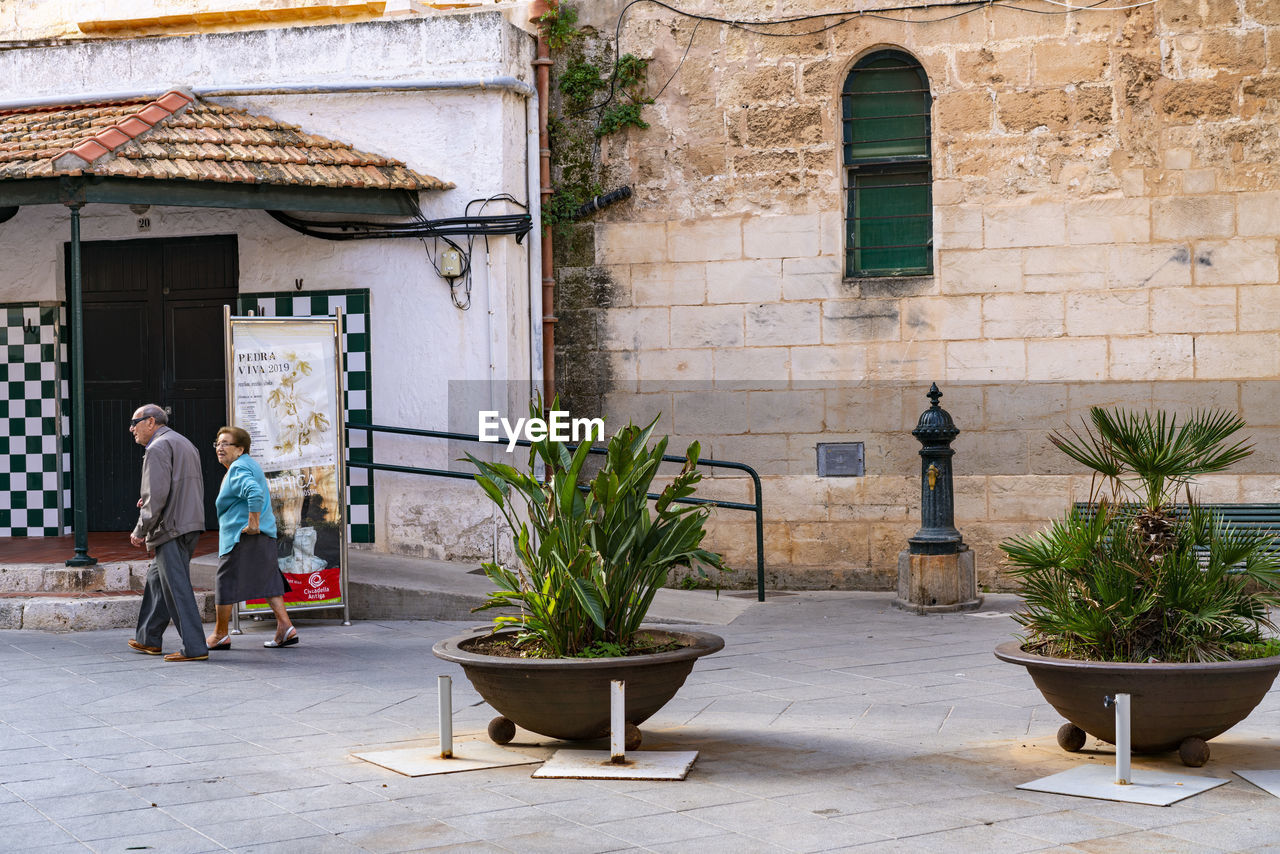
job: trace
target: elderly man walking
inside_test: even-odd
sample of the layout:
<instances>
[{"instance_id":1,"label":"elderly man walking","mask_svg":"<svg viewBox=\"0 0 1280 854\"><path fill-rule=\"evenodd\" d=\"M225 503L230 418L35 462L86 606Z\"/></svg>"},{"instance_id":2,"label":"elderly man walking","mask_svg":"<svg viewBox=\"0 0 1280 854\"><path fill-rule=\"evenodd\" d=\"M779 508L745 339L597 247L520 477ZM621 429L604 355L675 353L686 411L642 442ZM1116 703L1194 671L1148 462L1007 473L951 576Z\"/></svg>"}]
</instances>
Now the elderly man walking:
<instances>
[{"instance_id":1,"label":"elderly man walking","mask_svg":"<svg viewBox=\"0 0 1280 854\"><path fill-rule=\"evenodd\" d=\"M200 457L192 442L167 426L167 415L161 407L149 403L135 410L129 428L136 442L144 447L138 522L130 537L132 545L155 551L155 559L148 572L135 636L128 645L138 652L158 656L162 651L162 636L171 620L177 629L183 644L178 652L163 656L166 662L208 660L208 649L190 578L190 558L204 528L204 493Z\"/></svg>"}]
</instances>

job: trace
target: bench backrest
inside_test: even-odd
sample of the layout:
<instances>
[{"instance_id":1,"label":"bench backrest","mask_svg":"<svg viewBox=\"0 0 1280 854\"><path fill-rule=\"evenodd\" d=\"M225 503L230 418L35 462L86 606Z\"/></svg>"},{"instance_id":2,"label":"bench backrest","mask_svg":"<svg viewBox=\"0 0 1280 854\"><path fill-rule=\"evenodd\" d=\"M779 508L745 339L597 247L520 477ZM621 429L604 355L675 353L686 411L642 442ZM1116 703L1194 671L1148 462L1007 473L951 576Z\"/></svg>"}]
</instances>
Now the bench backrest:
<instances>
[{"instance_id":1,"label":"bench backrest","mask_svg":"<svg viewBox=\"0 0 1280 854\"><path fill-rule=\"evenodd\" d=\"M1215 503L1205 503L1200 505L1203 509L1213 512L1231 527L1264 533L1278 539L1271 550L1280 550L1280 504L1253 503L1241 504ZM1090 519L1097 506L1087 502L1076 502L1074 506ZM1186 517L1189 507L1185 504L1174 505L1174 514L1178 517ZM1123 505L1129 508L1136 505Z\"/></svg>"}]
</instances>

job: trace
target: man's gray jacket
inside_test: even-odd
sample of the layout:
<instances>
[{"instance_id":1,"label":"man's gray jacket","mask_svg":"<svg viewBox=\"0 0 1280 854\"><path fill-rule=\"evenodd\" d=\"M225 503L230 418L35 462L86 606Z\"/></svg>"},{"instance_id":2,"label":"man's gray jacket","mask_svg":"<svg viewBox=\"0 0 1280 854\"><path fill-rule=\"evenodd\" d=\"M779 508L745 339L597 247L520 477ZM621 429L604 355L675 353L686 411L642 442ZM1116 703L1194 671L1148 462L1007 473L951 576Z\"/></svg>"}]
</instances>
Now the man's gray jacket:
<instances>
[{"instance_id":1,"label":"man's gray jacket","mask_svg":"<svg viewBox=\"0 0 1280 854\"><path fill-rule=\"evenodd\" d=\"M205 508L202 469L198 451L190 441L167 426L159 426L147 445L142 465L140 514L133 535L144 540L149 550L187 533L204 531Z\"/></svg>"}]
</instances>

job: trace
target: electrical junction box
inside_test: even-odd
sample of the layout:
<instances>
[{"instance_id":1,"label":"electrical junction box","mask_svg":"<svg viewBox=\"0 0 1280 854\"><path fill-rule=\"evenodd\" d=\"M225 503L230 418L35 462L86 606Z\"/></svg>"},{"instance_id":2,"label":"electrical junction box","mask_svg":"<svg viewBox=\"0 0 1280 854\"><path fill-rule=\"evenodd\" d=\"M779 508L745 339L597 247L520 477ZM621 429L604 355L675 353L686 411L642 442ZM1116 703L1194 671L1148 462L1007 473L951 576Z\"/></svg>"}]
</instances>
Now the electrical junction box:
<instances>
[{"instance_id":1,"label":"electrical junction box","mask_svg":"<svg viewBox=\"0 0 1280 854\"><path fill-rule=\"evenodd\" d=\"M860 477L865 475L864 454L864 443L854 442L852 443L818 443L817 448L817 469L819 477Z\"/></svg>"},{"instance_id":2,"label":"electrical junction box","mask_svg":"<svg viewBox=\"0 0 1280 854\"><path fill-rule=\"evenodd\" d=\"M451 248L441 252L440 275L447 279L452 279L461 276L462 270L462 264L461 253L455 249Z\"/></svg>"}]
</instances>

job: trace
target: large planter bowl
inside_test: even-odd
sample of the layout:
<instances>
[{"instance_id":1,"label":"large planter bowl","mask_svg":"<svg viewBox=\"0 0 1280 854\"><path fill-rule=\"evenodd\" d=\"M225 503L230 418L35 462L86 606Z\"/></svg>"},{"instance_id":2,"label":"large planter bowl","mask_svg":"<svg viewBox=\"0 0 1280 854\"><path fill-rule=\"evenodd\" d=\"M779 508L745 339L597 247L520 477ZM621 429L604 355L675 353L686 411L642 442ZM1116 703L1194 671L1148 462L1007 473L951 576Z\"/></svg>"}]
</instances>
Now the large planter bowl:
<instances>
[{"instance_id":1,"label":"large planter bowl","mask_svg":"<svg viewBox=\"0 0 1280 854\"><path fill-rule=\"evenodd\" d=\"M610 683L614 680L625 680L625 719L636 727L663 707L676 694L699 657L717 652L724 647L724 639L710 633L644 628L645 635L669 638L683 644L678 650L624 658L522 659L486 655L467 651L467 642L488 636L470 632L438 642L432 649L436 657L459 664L479 695L506 719L529 731L558 739L585 740L608 736L610 725ZM490 735L496 742L505 743L497 720L490 727Z\"/></svg>"},{"instance_id":2,"label":"large planter bowl","mask_svg":"<svg viewBox=\"0 0 1280 854\"><path fill-rule=\"evenodd\" d=\"M1017 640L998 645L994 654L1003 661L1024 666L1047 701L1074 726L1107 743L1115 743L1115 712L1103 700L1118 693L1130 694L1131 746L1135 753L1157 753L1182 748L1184 761L1194 765L1195 750L1204 747L1198 741L1192 750L1183 744L1190 739L1210 740L1243 720L1267 694L1280 669L1280 656L1240 661L1197 663L1132 663L1090 662L1044 656L1024 651ZM1059 742L1071 749L1060 733Z\"/></svg>"}]
</instances>

